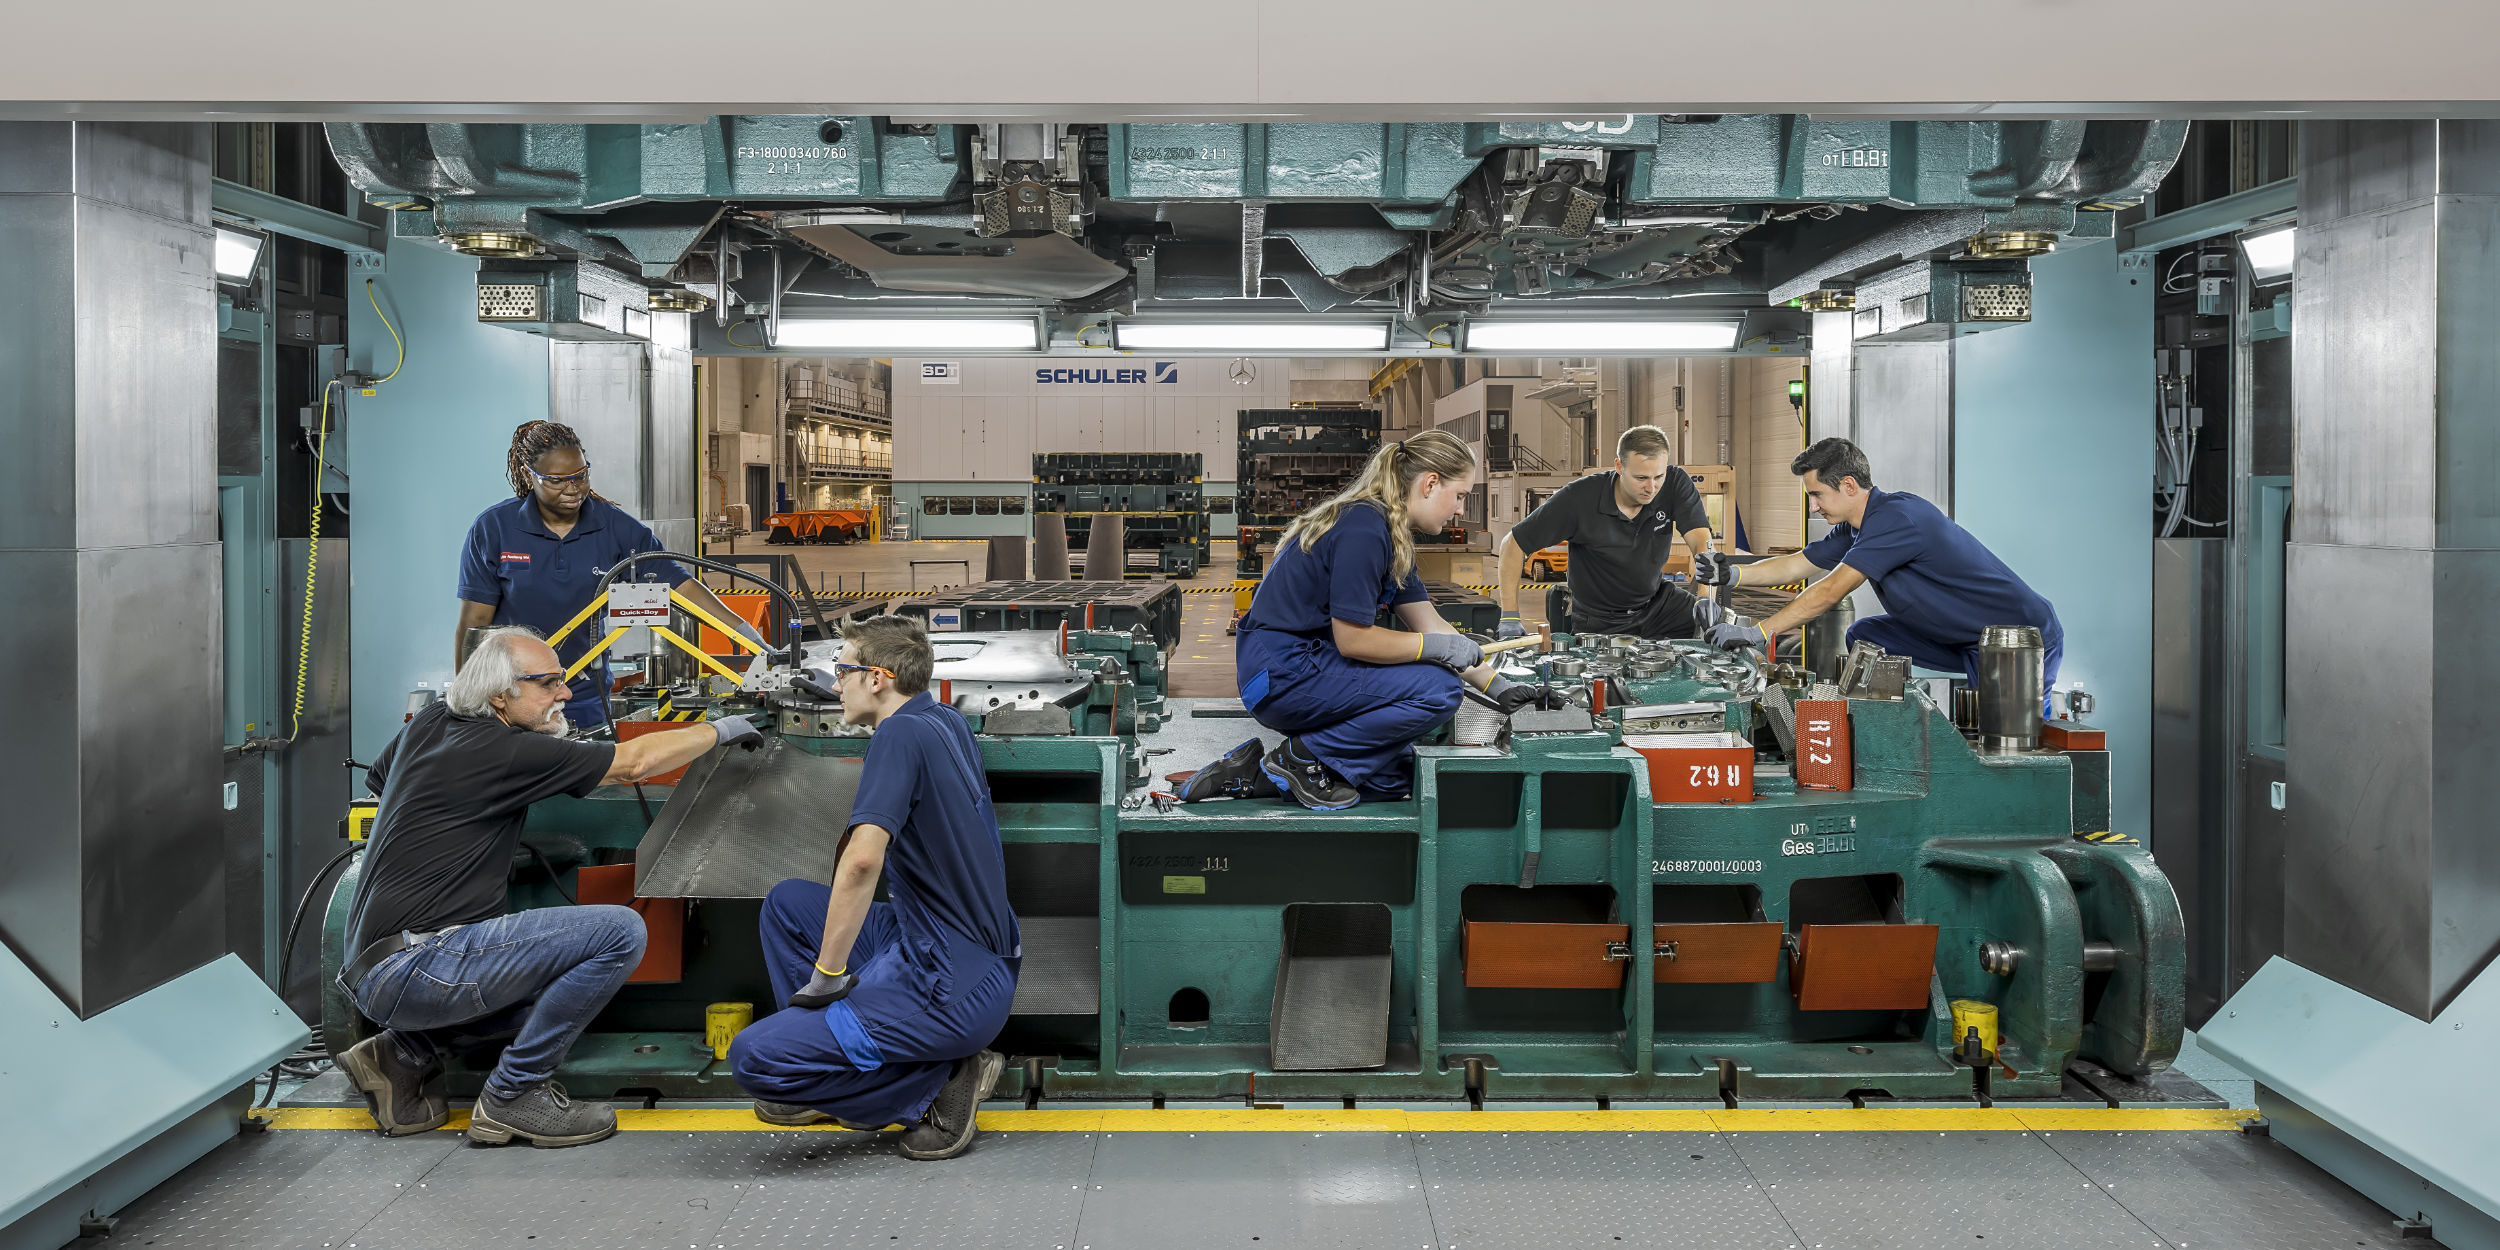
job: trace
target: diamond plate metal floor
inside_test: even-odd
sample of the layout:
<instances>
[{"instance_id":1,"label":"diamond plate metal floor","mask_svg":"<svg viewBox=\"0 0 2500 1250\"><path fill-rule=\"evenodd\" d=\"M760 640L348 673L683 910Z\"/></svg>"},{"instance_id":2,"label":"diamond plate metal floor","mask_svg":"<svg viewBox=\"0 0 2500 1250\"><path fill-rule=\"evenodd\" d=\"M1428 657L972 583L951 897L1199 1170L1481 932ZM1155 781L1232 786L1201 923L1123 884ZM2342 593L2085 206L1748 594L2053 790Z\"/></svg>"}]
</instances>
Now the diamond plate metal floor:
<instances>
[{"instance_id":1,"label":"diamond plate metal floor","mask_svg":"<svg viewBox=\"0 0 2500 1250\"><path fill-rule=\"evenodd\" d=\"M473 1147L450 1131L393 1141L355 1130L305 1129L241 1136L125 1210L110 1240L73 1245L378 1250L385 1247L636 1248L705 1250L821 1244L925 1250L959 1247L1107 1250L1154 1247L1620 1250L1647 1247L1819 1250L1960 1247L2163 1247L2181 1250L2398 1250L2428 1243L2400 1240L2389 1215L2272 1140L2226 1131L1661 1131L1167 1132L987 1131L969 1156L946 1164L907 1163L870 1135L829 1132L630 1132L589 1147L557 1151Z\"/></svg>"}]
</instances>

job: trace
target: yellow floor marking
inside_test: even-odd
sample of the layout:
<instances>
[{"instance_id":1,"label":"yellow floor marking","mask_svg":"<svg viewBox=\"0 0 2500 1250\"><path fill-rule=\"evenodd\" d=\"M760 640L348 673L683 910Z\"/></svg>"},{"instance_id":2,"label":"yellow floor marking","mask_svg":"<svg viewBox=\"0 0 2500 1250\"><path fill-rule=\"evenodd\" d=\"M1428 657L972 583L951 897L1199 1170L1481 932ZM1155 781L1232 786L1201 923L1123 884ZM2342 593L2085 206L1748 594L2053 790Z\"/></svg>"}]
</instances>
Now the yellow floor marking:
<instances>
[{"instance_id":1,"label":"yellow floor marking","mask_svg":"<svg viewBox=\"0 0 2500 1250\"><path fill-rule=\"evenodd\" d=\"M1200 1108L996 1110L979 1114L983 1130L1043 1132L1432 1132L1711 1131L1728 1132L2223 1131L2259 1114L2252 1109L2115 1109L2084 1107L1886 1107L1869 1109L1540 1111L1485 1111ZM747 1108L627 1108L617 1111L619 1131L712 1132L743 1131L848 1131L829 1124L793 1130L759 1121ZM346 1108L275 1108L250 1112L276 1130L372 1130L376 1124L366 1110ZM454 1111L446 1131L465 1130L469 1113Z\"/></svg>"},{"instance_id":2,"label":"yellow floor marking","mask_svg":"<svg viewBox=\"0 0 2500 1250\"><path fill-rule=\"evenodd\" d=\"M2012 1110L1969 1107L1884 1107L1863 1109L1744 1109L1708 1111L1716 1128L1726 1132L1765 1131L1932 1131L2021 1131L2024 1126Z\"/></svg>"},{"instance_id":3,"label":"yellow floor marking","mask_svg":"<svg viewBox=\"0 0 2500 1250\"><path fill-rule=\"evenodd\" d=\"M2169 1131L2203 1129L2236 1129L2242 1121L2256 1118L2260 1113L2253 1109L2142 1109L2021 1107L2013 1110L2026 1127L2038 1132L2067 1131Z\"/></svg>"}]
</instances>

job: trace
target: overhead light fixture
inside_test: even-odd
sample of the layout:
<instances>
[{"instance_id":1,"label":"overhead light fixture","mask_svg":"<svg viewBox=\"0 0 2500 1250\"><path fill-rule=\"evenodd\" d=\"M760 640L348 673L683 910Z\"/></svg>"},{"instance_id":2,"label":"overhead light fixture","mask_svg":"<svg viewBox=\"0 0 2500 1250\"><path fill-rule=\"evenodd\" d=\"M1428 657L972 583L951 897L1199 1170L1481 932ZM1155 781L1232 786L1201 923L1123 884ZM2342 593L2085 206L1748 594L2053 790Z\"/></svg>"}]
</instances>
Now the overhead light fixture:
<instances>
[{"instance_id":1,"label":"overhead light fixture","mask_svg":"<svg viewBox=\"0 0 2500 1250\"><path fill-rule=\"evenodd\" d=\"M956 350L981 351L1035 351L1042 345L1038 319L1029 317L880 317L782 318L773 337L774 346L893 352Z\"/></svg>"},{"instance_id":2,"label":"overhead light fixture","mask_svg":"<svg viewBox=\"0 0 2500 1250\"><path fill-rule=\"evenodd\" d=\"M263 232L220 220L214 223L214 244L213 263L220 282L231 285L247 284L256 270L259 257L267 239Z\"/></svg>"},{"instance_id":3,"label":"overhead light fixture","mask_svg":"<svg viewBox=\"0 0 2500 1250\"><path fill-rule=\"evenodd\" d=\"M2286 278L2293 272L2296 250L2296 223L2286 223L2276 227L2241 236L2239 241L2250 268L2253 281L2263 283Z\"/></svg>"},{"instance_id":4,"label":"overhead light fixture","mask_svg":"<svg viewBox=\"0 0 2500 1250\"><path fill-rule=\"evenodd\" d=\"M1486 318L1467 322L1463 347L1470 353L1533 355L1537 354L1584 355L1624 353L1730 351L1736 346L1741 323L1736 321Z\"/></svg>"},{"instance_id":5,"label":"overhead light fixture","mask_svg":"<svg viewBox=\"0 0 2500 1250\"><path fill-rule=\"evenodd\" d=\"M1390 326L1384 321L1304 320L1181 321L1116 321L1112 327L1114 347L1126 351L1254 353L1267 352L1386 352L1390 341Z\"/></svg>"}]
</instances>

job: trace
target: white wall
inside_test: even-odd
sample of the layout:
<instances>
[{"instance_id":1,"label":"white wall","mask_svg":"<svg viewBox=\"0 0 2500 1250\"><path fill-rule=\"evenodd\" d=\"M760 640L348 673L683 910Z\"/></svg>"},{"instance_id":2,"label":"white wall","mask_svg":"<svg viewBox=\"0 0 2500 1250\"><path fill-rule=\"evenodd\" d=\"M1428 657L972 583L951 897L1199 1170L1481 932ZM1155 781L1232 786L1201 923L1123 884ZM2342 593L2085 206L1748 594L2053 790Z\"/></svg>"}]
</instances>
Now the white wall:
<instances>
[{"instance_id":1,"label":"white wall","mask_svg":"<svg viewBox=\"0 0 2500 1250\"><path fill-rule=\"evenodd\" d=\"M867 54L789 58L761 74L753 57L700 55L706 32L682 5L654 0L547 0L495 7L491 16L515 29L564 32L564 55L534 57L526 74L479 50L474 22L414 22L394 6L325 5L312 23L301 0L228 0L208 22L194 3L140 0L119 4L15 6L14 36L0 47L0 78L18 116L188 111L193 100L244 105L233 118L298 119L303 102L369 101L351 110L437 121L469 104L504 105L495 117L688 120L710 112L878 112L903 109L937 117L1279 115L1323 121L1362 117L1649 112L1752 112L1804 106L1818 115L1988 115L2089 112L2095 102L2163 106L2133 111L2210 117L2318 100L2331 116L2472 114L2493 95L2491 47L2500 42L2500 8L2441 0L2384 0L2357 22L2340 6L2245 0L2109 0L2094 6L2005 6L2019 55L1963 55L1938 35L1968 29L1975 8L1965 0L1800 0L1780 15L1826 56L1683 55L1661 73L1661 49L1709 48L1695 36L1732 29L1722 14L1651 0L1586 0L1568 12L1578 37L1564 56L1501 56L1486 38L1524 30L1516 4L1454 0L1422 14L1410 4L1305 0L1162 6L1147 48L1109 58L1101 21L1035 21L1029 5L977 0L947 10L965 31L1013 31L1012 37L937 37L919 6L843 6L842 42ZM666 74L620 77L615 67L649 61L658 40L683 40ZM284 74L237 74L236 65L285 64ZM790 27L761 27L786 44L807 38Z\"/></svg>"},{"instance_id":2,"label":"white wall","mask_svg":"<svg viewBox=\"0 0 2500 1250\"><path fill-rule=\"evenodd\" d=\"M968 358L955 361L963 376L959 385L925 383L920 359L896 359L893 375L894 475L897 482L1030 482L1033 454L1049 452L1165 451L1201 453L1207 480L1230 481L1236 477L1237 414L1241 409L1286 407L1293 379L1314 377L1286 359L1251 359L1247 385L1229 377L1233 361L1221 358L1156 359L1103 352L1099 358ZM1148 380L1116 382L1042 382L1036 373L1135 371ZM1366 360L1325 361L1329 369L1370 371ZM1154 382L1159 366L1169 364L1178 380Z\"/></svg>"}]
</instances>

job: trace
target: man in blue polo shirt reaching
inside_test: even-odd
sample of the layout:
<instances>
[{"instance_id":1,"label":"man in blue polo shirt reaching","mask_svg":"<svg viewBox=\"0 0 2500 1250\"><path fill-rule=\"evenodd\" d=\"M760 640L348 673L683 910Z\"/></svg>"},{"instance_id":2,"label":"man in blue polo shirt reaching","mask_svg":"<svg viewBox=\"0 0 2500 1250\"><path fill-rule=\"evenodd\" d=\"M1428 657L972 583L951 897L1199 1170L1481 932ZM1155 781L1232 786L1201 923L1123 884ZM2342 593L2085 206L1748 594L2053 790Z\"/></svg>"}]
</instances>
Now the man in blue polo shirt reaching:
<instances>
[{"instance_id":1,"label":"man in blue polo shirt reaching","mask_svg":"<svg viewBox=\"0 0 2500 1250\"><path fill-rule=\"evenodd\" d=\"M907 617L877 617L846 628L843 660L827 683L840 695L845 722L873 728L832 883L786 880L770 890L759 922L768 976L782 1010L739 1033L729 1054L733 1073L761 1120L788 1127L830 1122L865 1131L904 1123L897 1147L909 1159L955 1158L973 1142L976 1109L998 1082L1004 1058L988 1048L1009 1016L1021 962L1020 932L1007 897L1001 840L978 747L962 715L927 695L934 654L919 622ZM891 902L872 901L882 875Z\"/></svg>"},{"instance_id":2,"label":"man in blue polo shirt reaching","mask_svg":"<svg viewBox=\"0 0 2500 1250\"><path fill-rule=\"evenodd\" d=\"M1846 439L1826 438L1805 449L1791 462L1814 510L1832 524L1831 532L1798 552L1739 566L1706 552L1696 555L1695 580L1718 586L1779 585L1821 577L1781 610L1755 624L1721 623L1710 628L1707 639L1722 648L1765 647L1765 641L1820 615L1864 583L1872 581L1888 613L1856 621L1846 635L1851 643L1870 641L1925 668L1963 672L1975 682L1980 633L1989 626L2034 626L2041 632L2046 683L2055 683L2062 656L2062 629L2053 607L1974 537L1931 503L1915 495L1875 489L1865 452Z\"/></svg>"}]
</instances>

